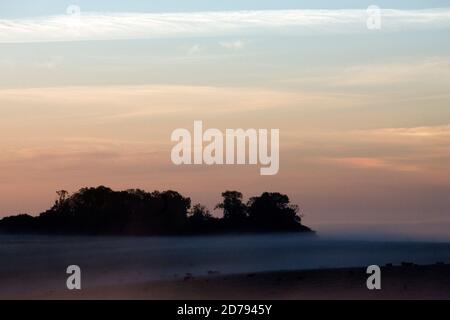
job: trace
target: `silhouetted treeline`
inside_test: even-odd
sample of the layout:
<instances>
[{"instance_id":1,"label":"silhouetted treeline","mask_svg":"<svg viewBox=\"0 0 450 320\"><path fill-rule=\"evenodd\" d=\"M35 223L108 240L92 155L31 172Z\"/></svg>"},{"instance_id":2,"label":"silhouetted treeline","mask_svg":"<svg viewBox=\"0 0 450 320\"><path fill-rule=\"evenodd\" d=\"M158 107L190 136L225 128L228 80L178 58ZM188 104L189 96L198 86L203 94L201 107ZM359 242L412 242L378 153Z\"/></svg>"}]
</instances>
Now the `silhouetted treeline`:
<instances>
[{"instance_id":1,"label":"silhouetted treeline","mask_svg":"<svg viewBox=\"0 0 450 320\"><path fill-rule=\"evenodd\" d=\"M7 217L0 220L0 231L16 233L28 233L114 235L169 235L192 234L207 234L233 232L275 232L288 231L313 232L309 228L301 224L301 217L298 213L298 206L290 204L288 196L278 193L264 193L260 196L251 198L248 202L244 204L242 193L235 191L227 191L222 193L223 201L217 205L216 209L223 209L223 218L216 218L211 215L207 208L199 204L191 205L191 199L183 196L176 191L148 192L138 189L122 191L115 191L103 186L95 188L84 188L71 195L66 191L57 191L58 197L53 206L36 217L25 214Z\"/></svg>"}]
</instances>

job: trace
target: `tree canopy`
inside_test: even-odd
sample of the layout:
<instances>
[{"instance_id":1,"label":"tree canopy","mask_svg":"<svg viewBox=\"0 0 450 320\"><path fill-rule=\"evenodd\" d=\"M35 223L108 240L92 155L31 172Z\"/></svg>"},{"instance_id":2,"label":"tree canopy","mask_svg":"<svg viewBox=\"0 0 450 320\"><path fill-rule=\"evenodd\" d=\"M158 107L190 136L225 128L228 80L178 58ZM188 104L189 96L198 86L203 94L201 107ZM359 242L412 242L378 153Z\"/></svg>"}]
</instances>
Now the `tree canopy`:
<instances>
[{"instance_id":1,"label":"tree canopy","mask_svg":"<svg viewBox=\"0 0 450 320\"><path fill-rule=\"evenodd\" d=\"M223 210L223 218L218 218L213 216L206 207L200 204L191 205L191 199L171 190L161 192L157 191L149 192L139 189L116 191L104 186L93 188L83 188L71 195L65 190L57 191L57 198L53 206L36 217L24 214L2 218L0 222L0 231L9 232L64 234L82 234L151 235L203 234L230 232L252 232L291 231L312 232L309 228L301 224L298 206L290 204L288 196L278 193L272 193L264 192L261 196L251 197L248 202L244 204L242 192L234 191L226 191L222 193L223 201L214 208Z\"/></svg>"}]
</instances>

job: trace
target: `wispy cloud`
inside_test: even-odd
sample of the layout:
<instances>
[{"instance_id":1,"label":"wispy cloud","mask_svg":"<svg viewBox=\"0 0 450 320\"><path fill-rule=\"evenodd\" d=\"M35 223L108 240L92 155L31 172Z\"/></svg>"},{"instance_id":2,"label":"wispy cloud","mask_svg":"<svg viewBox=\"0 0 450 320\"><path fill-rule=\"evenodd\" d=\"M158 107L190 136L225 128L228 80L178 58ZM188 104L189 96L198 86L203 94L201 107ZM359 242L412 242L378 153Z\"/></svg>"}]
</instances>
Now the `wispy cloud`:
<instances>
[{"instance_id":1,"label":"wispy cloud","mask_svg":"<svg viewBox=\"0 0 450 320\"><path fill-rule=\"evenodd\" d=\"M199 53L201 51L201 47L198 45L196 44L192 46L188 49L187 54L189 55L193 55Z\"/></svg>"},{"instance_id":2,"label":"wispy cloud","mask_svg":"<svg viewBox=\"0 0 450 320\"><path fill-rule=\"evenodd\" d=\"M388 166L387 162L385 160L376 158L358 157L348 157L344 158L338 158L334 159L335 162L346 165L363 168L383 168Z\"/></svg>"},{"instance_id":3,"label":"wispy cloud","mask_svg":"<svg viewBox=\"0 0 450 320\"><path fill-rule=\"evenodd\" d=\"M418 171L419 169L417 166L413 165L404 164L404 159L400 159L392 158L391 159L372 157L344 157L340 158L336 158L326 159L329 161L352 168L365 169L379 169L410 172Z\"/></svg>"},{"instance_id":4,"label":"wispy cloud","mask_svg":"<svg viewBox=\"0 0 450 320\"><path fill-rule=\"evenodd\" d=\"M364 10L347 10L273 10L251 11L203 12L175 13L123 13L119 14L101 13L92 13L70 14L22 19L6 19L0 20L0 43L20 42L65 41L115 39L144 38L160 38L173 37L246 35L275 33L298 34L354 32L368 32L367 25L368 13ZM381 10L382 31L424 28L441 28L450 26L450 9L415 10L399 10L385 9Z\"/></svg>"},{"instance_id":5,"label":"wispy cloud","mask_svg":"<svg viewBox=\"0 0 450 320\"><path fill-rule=\"evenodd\" d=\"M345 69L337 76L330 77L331 82L338 86L372 86L403 83L418 82L428 80L432 83L437 80L441 81L450 81L450 59L441 57L433 57L422 61L396 62L392 63L352 66Z\"/></svg>"},{"instance_id":6,"label":"wispy cloud","mask_svg":"<svg viewBox=\"0 0 450 320\"><path fill-rule=\"evenodd\" d=\"M219 42L219 45L224 48L232 50L237 50L241 49L245 46L245 42L241 40L235 40L233 41L223 41Z\"/></svg>"},{"instance_id":7,"label":"wispy cloud","mask_svg":"<svg viewBox=\"0 0 450 320\"><path fill-rule=\"evenodd\" d=\"M405 128L394 128L380 129L372 131L374 133L380 135L386 135L406 137L432 138L439 137L450 138L450 125L444 125L442 126L428 126Z\"/></svg>"},{"instance_id":8,"label":"wispy cloud","mask_svg":"<svg viewBox=\"0 0 450 320\"><path fill-rule=\"evenodd\" d=\"M450 59L445 56L429 56L418 58L403 57L400 59L388 59L381 62L366 64L353 64L336 66L324 68L317 67L313 72L293 76L295 77L283 79L284 83L300 85L316 85L343 88L382 87L406 84L419 84L423 86L427 84L435 88L440 84L450 83ZM429 95L425 96L421 95L413 99L421 99L434 98ZM408 97L409 101L414 97Z\"/></svg>"}]
</instances>

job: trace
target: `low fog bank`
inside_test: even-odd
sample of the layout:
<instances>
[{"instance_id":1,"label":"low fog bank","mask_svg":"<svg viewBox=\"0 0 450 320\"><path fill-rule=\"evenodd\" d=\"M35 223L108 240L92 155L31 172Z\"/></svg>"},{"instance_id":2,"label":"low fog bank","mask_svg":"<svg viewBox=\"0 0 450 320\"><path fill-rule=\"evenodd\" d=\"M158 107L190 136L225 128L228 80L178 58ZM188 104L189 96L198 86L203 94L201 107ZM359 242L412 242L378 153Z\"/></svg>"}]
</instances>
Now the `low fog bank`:
<instances>
[{"instance_id":1,"label":"low fog bank","mask_svg":"<svg viewBox=\"0 0 450 320\"><path fill-rule=\"evenodd\" d=\"M320 232L317 237L298 234L276 234L174 237L93 237L0 235L0 291L27 290L44 286L52 290L65 289L66 269L69 265L79 265L82 271L84 285L91 286L146 282L150 281L182 279L186 277L277 271L368 266L373 264L384 265L388 263L399 264L403 262L410 262L418 264L450 263L450 242L421 241L408 239L397 236L389 238L373 232L369 235L347 234L341 235L335 228L334 232Z\"/></svg>"},{"instance_id":2,"label":"low fog bank","mask_svg":"<svg viewBox=\"0 0 450 320\"><path fill-rule=\"evenodd\" d=\"M412 222L392 223L321 223L311 224L312 229L317 230L321 239L348 240L386 241L406 241L437 242L450 242L450 221L422 222Z\"/></svg>"}]
</instances>

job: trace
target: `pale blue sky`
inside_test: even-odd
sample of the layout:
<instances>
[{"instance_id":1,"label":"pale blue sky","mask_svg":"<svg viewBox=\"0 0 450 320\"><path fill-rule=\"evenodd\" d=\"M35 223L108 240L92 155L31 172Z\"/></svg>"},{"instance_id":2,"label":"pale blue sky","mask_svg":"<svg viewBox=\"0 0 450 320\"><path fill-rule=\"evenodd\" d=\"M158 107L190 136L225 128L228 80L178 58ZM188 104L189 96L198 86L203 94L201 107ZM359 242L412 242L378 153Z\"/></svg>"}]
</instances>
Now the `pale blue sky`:
<instances>
[{"instance_id":1,"label":"pale blue sky","mask_svg":"<svg viewBox=\"0 0 450 320\"><path fill-rule=\"evenodd\" d=\"M123 1L121 0L80 0L76 1L66 0L17 0L13 1L5 0L0 0L0 17L6 18L19 17L26 17L44 15L56 15L64 12L67 6L75 4L79 6L85 11L98 11L119 12L123 11L134 12L169 12L223 10L246 10L269 9L346 9L351 8L357 9L366 8L370 5L375 4L383 8L416 9L448 7L450 4L450 0L431 0L427 1L417 0L385 0L371 1L349 0L338 1L326 0L317 0L313 1L301 0L228 0L224 1L202 0L154 0L150 1L132 0Z\"/></svg>"},{"instance_id":2,"label":"pale blue sky","mask_svg":"<svg viewBox=\"0 0 450 320\"><path fill-rule=\"evenodd\" d=\"M16 212L36 213L48 207L57 189L76 190L87 185L105 184L118 189L137 187L149 190L174 188L212 208L225 188L237 188L249 196L268 190L286 193L306 210L307 222L348 221L450 221L450 205L450 148L450 38L450 1L376 1L381 8L397 8L401 11L387 11L380 30L367 30L365 22L365 8L372 3L355 1L290 1L19 1L0 1L0 215ZM180 127L189 127L197 119L205 120L205 126L221 128L281 128L281 150L280 175L264 180L251 168L174 168L169 160L171 130ZM68 4L79 4L82 14L80 21L66 15ZM327 11L314 10L306 14L298 11L254 11L265 9L332 9ZM188 11L234 11L230 13L192 15ZM178 15L139 15L151 12L182 12ZM236 11L244 9L256 16L242 18ZM444 9L414 12L408 10L439 8ZM125 11L133 13L122 17L116 14ZM233 16L232 28L225 20ZM108 13L101 16L91 12Z\"/></svg>"}]
</instances>

